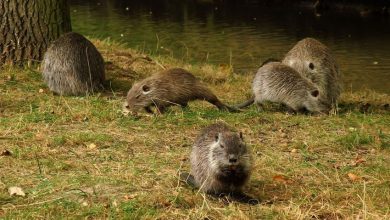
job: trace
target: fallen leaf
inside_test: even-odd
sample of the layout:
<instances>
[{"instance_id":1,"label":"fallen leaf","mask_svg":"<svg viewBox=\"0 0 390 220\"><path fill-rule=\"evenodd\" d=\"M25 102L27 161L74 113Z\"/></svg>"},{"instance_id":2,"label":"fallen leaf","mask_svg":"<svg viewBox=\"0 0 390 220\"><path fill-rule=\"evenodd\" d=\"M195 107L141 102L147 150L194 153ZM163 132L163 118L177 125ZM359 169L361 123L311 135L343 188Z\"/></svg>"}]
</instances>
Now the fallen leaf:
<instances>
[{"instance_id":1,"label":"fallen leaf","mask_svg":"<svg viewBox=\"0 0 390 220\"><path fill-rule=\"evenodd\" d=\"M43 93L45 91L43 89L39 89L39 93Z\"/></svg>"},{"instance_id":2,"label":"fallen leaf","mask_svg":"<svg viewBox=\"0 0 390 220\"><path fill-rule=\"evenodd\" d=\"M130 200L135 198L135 195L125 195L123 198L126 200Z\"/></svg>"},{"instance_id":3,"label":"fallen leaf","mask_svg":"<svg viewBox=\"0 0 390 220\"><path fill-rule=\"evenodd\" d=\"M39 132L40 133L36 133L35 137L37 138L35 139L40 141L45 139L45 135L43 133Z\"/></svg>"},{"instance_id":4,"label":"fallen leaf","mask_svg":"<svg viewBox=\"0 0 390 220\"><path fill-rule=\"evenodd\" d=\"M7 150L3 150L0 154L0 156L11 156L12 155L11 151Z\"/></svg>"},{"instance_id":5,"label":"fallen leaf","mask_svg":"<svg viewBox=\"0 0 390 220\"><path fill-rule=\"evenodd\" d=\"M9 186L8 191L10 195L10 196L17 195L15 196L20 196L24 197L25 195L24 190L23 192L22 188L18 187L13 186L15 187L10 187Z\"/></svg>"},{"instance_id":6,"label":"fallen leaf","mask_svg":"<svg viewBox=\"0 0 390 220\"><path fill-rule=\"evenodd\" d=\"M287 147L288 145L288 143L287 142L283 142L278 145L281 147Z\"/></svg>"},{"instance_id":7,"label":"fallen leaf","mask_svg":"<svg viewBox=\"0 0 390 220\"><path fill-rule=\"evenodd\" d=\"M281 175L276 175L272 177L274 178L273 179L274 181L286 184L290 181L285 177Z\"/></svg>"},{"instance_id":8,"label":"fallen leaf","mask_svg":"<svg viewBox=\"0 0 390 220\"><path fill-rule=\"evenodd\" d=\"M292 148L291 153L296 153L297 151L297 149L293 149Z\"/></svg>"},{"instance_id":9,"label":"fallen leaf","mask_svg":"<svg viewBox=\"0 0 390 220\"><path fill-rule=\"evenodd\" d=\"M347 174L350 180L353 181L357 181L361 179L362 178L352 173L349 173Z\"/></svg>"},{"instance_id":10,"label":"fallen leaf","mask_svg":"<svg viewBox=\"0 0 390 220\"><path fill-rule=\"evenodd\" d=\"M96 144L92 143L88 145L88 148L91 149L95 149L96 148Z\"/></svg>"},{"instance_id":11,"label":"fallen leaf","mask_svg":"<svg viewBox=\"0 0 390 220\"><path fill-rule=\"evenodd\" d=\"M354 163L356 165L354 166L361 164L361 163L365 163L367 161L363 158L357 158Z\"/></svg>"}]
</instances>

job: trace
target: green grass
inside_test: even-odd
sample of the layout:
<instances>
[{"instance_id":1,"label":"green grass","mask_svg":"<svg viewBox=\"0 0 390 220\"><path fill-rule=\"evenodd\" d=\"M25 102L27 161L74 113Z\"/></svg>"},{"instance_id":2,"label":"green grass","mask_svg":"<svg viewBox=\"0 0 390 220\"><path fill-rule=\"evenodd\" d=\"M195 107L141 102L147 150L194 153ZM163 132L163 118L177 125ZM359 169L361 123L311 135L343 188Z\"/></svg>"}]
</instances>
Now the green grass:
<instances>
[{"instance_id":1,"label":"green grass","mask_svg":"<svg viewBox=\"0 0 390 220\"><path fill-rule=\"evenodd\" d=\"M122 115L121 108L125 94L133 82L161 69L158 63L168 67L180 66L188 69L209 85L221 99L230 104L238 103L250 96L251 75L235 75L230 68L207 65L189 65L168 57L153 57L154 62L143 59L144 55L131 50L123 49L118 45L95 41L107 62L107 78L111 80L111 88L104 92L84 97L61 97L52 94L43 83L38 69L3 67L0 74L0 152L7 150L11 152L11 156L0 156L0 218L11 219L46 218L56 218L169 219L312 219L360 218L373 219L389 218L390 208L390 127L389 96L368 91L342 94L339 113L335 115L288 115L276 105L268 105L261 113L253 106L240 113L221 112L209 104L201 101L191 102L188 109L172 108L165 115L133 117ZM236 203L229 204L206 196L178 181L178 171L189 171L189 153L200 128L217 121L223 121L243 132L245 140L252 150L255 160L252 177L244 192L262 200L262 204L254 206ZM9 196L7 189L12 186L21 186L26 193L26 197ZM276 176L284 176L282 180Z\"/></svg>"}]
</instances>

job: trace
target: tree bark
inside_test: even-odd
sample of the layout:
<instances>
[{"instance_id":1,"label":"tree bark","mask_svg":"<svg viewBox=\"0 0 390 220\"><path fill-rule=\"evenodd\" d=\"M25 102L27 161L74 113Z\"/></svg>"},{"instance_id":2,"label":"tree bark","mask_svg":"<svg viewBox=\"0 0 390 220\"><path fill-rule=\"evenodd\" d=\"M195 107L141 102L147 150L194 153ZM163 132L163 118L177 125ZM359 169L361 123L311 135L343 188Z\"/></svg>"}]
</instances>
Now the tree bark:
<instances>
[{"instance_id":1,"label":"tree bark","mask_svg":"<svg viewBox=\"0 0 390 220\"><path fill-rule=\"evenodd\" d=\"M44 54L50 42L56 39L62 34L71 31L70 12L67 0L0 0L0 14L1 18L0 27L0 65L6 63L17 64L29 61L38 61L42 60Z\"/></svg>"}]
</instances>

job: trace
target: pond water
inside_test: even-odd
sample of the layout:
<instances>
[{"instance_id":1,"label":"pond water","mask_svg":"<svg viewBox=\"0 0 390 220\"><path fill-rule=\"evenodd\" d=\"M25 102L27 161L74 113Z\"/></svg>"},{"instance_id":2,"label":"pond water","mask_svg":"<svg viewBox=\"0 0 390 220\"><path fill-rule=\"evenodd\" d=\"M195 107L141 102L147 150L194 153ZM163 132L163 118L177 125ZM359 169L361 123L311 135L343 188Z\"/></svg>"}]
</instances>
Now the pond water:
<instances>
[{"instance_id":1,"label":"pond water","mask_svg":"<svg viewBox=\"0 0 390 220\"><path fill-rule=\"evenodd\" d=\"M299 40L305 37L315 37L331 48L336 57L343 75L344 90L353 91L367 88L380 92L390 94L390 18L382 15L372 16L367 16L363 13L353 12L328 12L316 17L312 9L286 5L278 7L260 4L255 1L227 1L223 3L212 3L207 0L138 0L134 1L116 0L70 0L73 30L92 37L112 39L151 54L166 54L193 63L231 64L236 72L246 74L253 74L264 60L271 57L280 58Z\"/></svg>"}]
</instances>

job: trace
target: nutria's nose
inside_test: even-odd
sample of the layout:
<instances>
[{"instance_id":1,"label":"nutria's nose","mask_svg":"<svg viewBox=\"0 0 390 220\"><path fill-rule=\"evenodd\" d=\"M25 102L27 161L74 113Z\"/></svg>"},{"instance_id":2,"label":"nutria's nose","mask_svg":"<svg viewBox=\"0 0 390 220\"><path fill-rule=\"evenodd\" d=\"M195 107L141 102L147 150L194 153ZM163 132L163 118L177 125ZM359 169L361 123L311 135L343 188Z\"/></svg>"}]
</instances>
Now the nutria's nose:
<instances>
[{"instance_id":1,"label":"nutria's nose","mask_svg":"<svg viewBox=\"0 0 390 220\"><path fill-rule=\"evenodd\" d=\"M236 158L233 158L229 159L229 162L232 163L236 163L237 161L237 159Z\"/></svg>"},{"instance_id":2,"label":"nutria's nose","mask_svg":"<svg viewBox=\"0 0 390 220\"><path fill-rule=\"evenodd\" d=\"M237 158L236 155L232 154L230 154L229 157L229 163L236 163L237 162Z\"/></svg>"}]
</instances>

